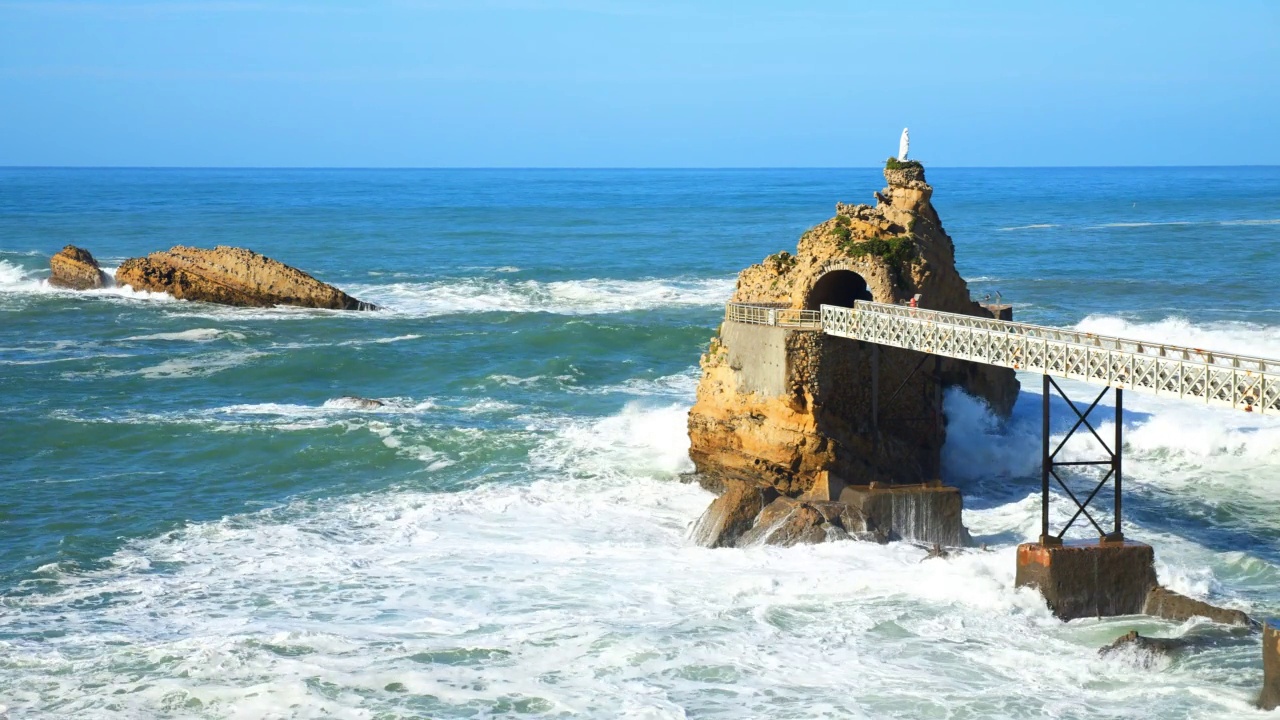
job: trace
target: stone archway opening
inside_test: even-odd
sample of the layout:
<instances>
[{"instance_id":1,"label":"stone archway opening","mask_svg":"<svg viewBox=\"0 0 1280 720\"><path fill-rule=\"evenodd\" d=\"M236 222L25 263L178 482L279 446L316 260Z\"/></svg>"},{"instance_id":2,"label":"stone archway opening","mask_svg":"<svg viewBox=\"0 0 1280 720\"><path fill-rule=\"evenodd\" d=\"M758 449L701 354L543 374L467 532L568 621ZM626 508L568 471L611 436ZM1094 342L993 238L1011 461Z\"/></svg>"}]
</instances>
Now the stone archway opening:
<instances>
[{"instance_id":1,"label":"stone archway opening","mask_svg":"<svg viewBox=\"0 0 1280 720\"><path fill-rule=\"evenodd\" d=\"M819 310L823 304L851 308L856 300L873 301L873 297L864 278L857 273L849 270L833 270L821 276L810 291L804 308L810 310Z\"/></svg>"}]
</instances>

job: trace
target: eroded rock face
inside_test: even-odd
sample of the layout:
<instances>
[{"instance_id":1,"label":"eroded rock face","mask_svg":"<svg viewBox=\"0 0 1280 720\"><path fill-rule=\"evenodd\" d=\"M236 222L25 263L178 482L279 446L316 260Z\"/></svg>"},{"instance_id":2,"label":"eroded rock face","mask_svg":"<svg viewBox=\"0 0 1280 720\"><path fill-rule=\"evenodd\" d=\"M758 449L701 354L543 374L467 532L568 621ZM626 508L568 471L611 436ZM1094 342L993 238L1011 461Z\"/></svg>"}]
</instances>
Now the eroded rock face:
<instances>
[{"instance_id":1,"label":"eroded rock face","mask_svg":"<svg viewBox=\"0 0 1280 720\"><path fill-rule=\"evenodd\" d=\"M800 500L780 496L773 487L738 481L730 481L722 493L704 513L695 526L694 537L701 544L711 547L747 547L761 545L791 546L837 540L854 539L878 542L888 542L889 533L878 528L856 508L844 502Z\"/></svg>"},{"instance_id":2,"label":"eroded rock face","mask_svg":"<svg viewBox=\"0 0 1280 720\"><path fill-rule=\"evenodd\" d=\"M735 481L767 484L787 498L839 499L819 486L822 476L837 476L844 485L924 483L937 478L945 433L941 411L941 389L954 385L988 401L997 413L1008 414L1018 394L1014 371L862 343L809 330L725 322L701 359L702 377L689 418L690 451L700 482L713 491ZM876 206L837 204L837 215L803 233L795 254L781 252L740 272L732 302L769 303L779 308L816 310L823 304L850 306L859 299L902 304L919 293L920 307L990 318L990 314L971 300L967 285L955 269L954 246L930 202L933 190L925 181L923 167L886 170L887 187L876 194Z\"/></svg>"},{"instance_id":3,"label":"eroded rock face","mask_svg":"<svg viewBox=\"0 0 1280 720\"><path fill-rule=\"evenodd\" d=\"M1158 585L1149 590L1142 612L1148 615L1156 616L1176 622L1183 622L1193 617L1205 617L1213 622L1230 625L1249 626L1252 622L1248 615L1242 611L1217 607L1185 596Z\"/></svg>"},{"instance_id":4,"label":"eroded rock face","mask_svg":"<svg viewBox=\"0 0 1280 720\"><path fill-rule=\"evenodd\" d=\"M210 249L176 246L171 249L128 260L117 270L115 278L118 285L127 285L136 290L168 293L176 298L238 306L267 307L280 305L341 310L358 310L377 309L371 304L360 301L302 271L246 249L221 246Z\"/></svg>"},{"instance_id":5,"label":"eroded rock face","mask_svg":"<svg viewBox=\"0 0 1280 720\"><path fill-rule=\"evenodd\" d=\"M50 258L51 274L48 282L53 286L77 290L84 290L102 288L106 286L106 275L101 271L97 262L87 250L72 245L68 245Z\"/></svg>"},{"instance_id":6,"label":"eroded rock face","mask_svg":"<svg viewBox=\"0 0 1280 720\"><path fill-rule=\"evenodd\" d=\"M752 527L762 510L778 496L777 491L770 486L751 482L731 481L721 488L721 493L694 526L692 537L698 544L708 547L733 547L744 533Z\"/></svg>"}]
</instances>

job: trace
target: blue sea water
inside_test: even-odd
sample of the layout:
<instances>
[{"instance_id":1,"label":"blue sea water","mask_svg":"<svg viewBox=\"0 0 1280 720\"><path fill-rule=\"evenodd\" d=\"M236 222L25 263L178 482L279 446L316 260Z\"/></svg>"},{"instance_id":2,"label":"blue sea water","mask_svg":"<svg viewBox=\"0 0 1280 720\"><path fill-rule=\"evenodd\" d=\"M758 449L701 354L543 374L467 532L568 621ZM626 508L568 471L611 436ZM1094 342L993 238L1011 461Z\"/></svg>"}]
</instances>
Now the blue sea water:
<instances>
[{"instance_id":1,"label":"blue sea water","mask_svg":"<svg viewBox=\"0 0 1280 720\"><path fill-rule=\"evenodd\" d=\"M0 702L12 717L1059 717L1248 717L1261 675L1257 635L1135 617L1058 623L1033 592L1013 589L1014 546L1038 534L1038 386L1028 381L1012 420L1002 425L964 395L949 396L944 474L966 492L966 523L989 550L921 563L925 550L908 544L703 550L685 536L712 496L678 477L690 468L684 424L705 349L740 268L783 249L842 202L866 202L883 183L878 170L182 170L0 169L0 595ZM975 297L1000 291L1021 320L1280 358L1280 308L1269 293L1280 268L1280 168L1018 169L929 169L935 202ZM1155 545L1162 582L1184 593L1263 616L1280 611L1280 423L1272 419L1131 396L1126 424L1127 534ZM294 265L385 309L371 313L217 307L117 288L78 294L47 287L48 257L69 242L91 250L104 266L176 244L244 246ZM1100 659L1097 648L1129 630L1200 639L1196 649L1171 660L1134 654ZM348 396L381 399L369 409Z\"/></svg>"}]
</instances>

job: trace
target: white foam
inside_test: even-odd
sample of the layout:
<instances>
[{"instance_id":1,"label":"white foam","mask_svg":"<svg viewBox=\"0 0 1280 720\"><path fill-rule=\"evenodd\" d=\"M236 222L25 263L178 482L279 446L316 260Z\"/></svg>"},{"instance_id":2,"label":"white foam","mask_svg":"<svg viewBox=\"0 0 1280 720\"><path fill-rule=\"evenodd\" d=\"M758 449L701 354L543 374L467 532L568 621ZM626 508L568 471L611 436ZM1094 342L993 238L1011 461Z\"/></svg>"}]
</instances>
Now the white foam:
<instances>
[{"instance_id":1,"label":"white foam","mask_svg":"<svg viewBox=\"0 0 1280 720\"><path fill-rule=\"evenodd\" d=\"M1120 222L1104 223L1097 225L1089 226L1090 229L1119 228L1135 228L1157 226L1175 226L1205 224L1218 224L1214 222L1209 223L1192 221L1163 221L1157 222L1153 221L1151 222Z\"/></svg>"},{"instance_id":2,"label":"white foam","mask_svg":"<svg viewBox=\"0 0 1280 720\"><path fill-rule=\"evenodd\" d=\"M461 412L476 414L501 413L509 413L519 411L522 407L516 404L504 401L491 399L486 398L460 408Z\"/></svg>"},{"instance_id":3,"label":"white foam","mask_svg":"<svg viewBox=\"0 0 1280 720\"><path fill-rule=\"evenodd\" d=\"M197 377L206 377L250 362L268 353L249 350L233 350L172 358L151 366L137 370L130 373L149 379L171 379Z\"/></svg>"},{"instance_id":4,"label":"white foam","mask_svg":"<svg viewBox=\"0 0 1280 720\"><path fill-rule=\"evenodd\" d=\"M0 260L0 290L11 291L32 285L38 285L38 281L32 278L28 278L25 270L20 266L5 260Z\"/></svg>"},{"instance_id":5,"label":"white foam","mask_svg":"<svg viewBox=\"0 0 1280 720\"><path fill-rule=\"evenodd\" d=\"M344 341L337 344L341 346L357 346L369 344L388 344L411 340L419 339L423 337L421 334L408 334L399 336L371 339Z\"/></svg>"},{"instance_id":6,"label":"white foam","mask_svg":"<svg viewBox=\"0 0 1280 720\"><path fill-rule=\"evenodd\" d=\"M1038 223L1034 224L1030 224L1026 225L1005 227L999 228L1000 231L1012 231L1032 229L1042 229L1059 227L1058 225L1050 223Z\"/></svg>"},{"instance_id":7,"label":"white foam","mask_svg":"<svg viewBox=\"0 0 1280 720\"><path fill-rule=\"evenodd\" d=\"M358 285L346 288L350 294L383 307L383 312L360 313L361 318L420 317L483 312L533 312L572 315L602 314L672 307L714 306L724 303L733 291L733 278L701 279L655 279L637 280L591 279L560 281L514 280L485 276L432 281ZM72 294L111 298L175 302L169 294L133 290L129 285L85 291L52 288L42 276L6 260L0 260L0 292L23 294ZM242 308L195 302L182 302L170 307L169 314L178 317L218 320L299 319L351 314L347 311L286 307ZM491 273L508 274L521 271L514 267L493 268ZM385 339L385 343L417 338L415 335ZM115 268L103 267L109 278L114 277Z\"/></svg>"},{"instance_id":8,"label":"white foam","mask_svg":"<svg viewBox=\"0 0 1280 720\"><path fill-rule=\"evenodd\" d=\"M241 340L245 338L245 334L216 328L195 328L189 330L174 332L166 332L126 337L124 341L175 341L198 342L210 342L222 338Z\"/></svg>"},{"instance_id":9,"label":"white foam","mask_svg":"<svg viewBox=\"0 0 1280 720\"><path fill-rule=\"evenodd\" d=\"M1275 225L1280 224L1280 219L1245 219L1243 220L1238 220L1222 221L1220 224L1229 226L1234 225Z\"/></svg>"},{"instance_id":10,"label":"white foam","mask_svg":"<svg viewBox=\"0 0 1280 720\"><path fill-rule=\"evenodd\" d=\"M666 279L632 280L588 279L582 280L545 282L533 280L518 281L481 277L417 283L400 283L360 286L350 289L353 294L395 313L422 316L483 312L540 312L569 315L611 313L669 307L710 306L721 304L731 295L733 279L693 280Z\"/></svg>"},{"instance_id":11,"label":"white foam","mask_svg":"<svg viewBox=\"0 0 1280 720\"><path fill-rule=\"evenodd\" d=\"M1280 224L1280 219L1235 219L1231 220L1206 220L1123 222L1115 222L1089 226L1090 229L1120 228L1137 228L1159 226L1205 226L1216 225L1220 226L1253 225L1269 225Z\"/></svg>"},{"instance_id":12,"label":"white foam","mask_svg":"<svg viewBox=\"0 0 1280 720\"><path fill-rule=\"evenodd\" d=\"M624 394L640 396L660 396L692 400L702 373L697 366L692 366L683 372L651 379L634 378L618 384L592 387L575 387L570 391L586 394Z\"/></svg>"},{"instance_id":13,"label":"white foam","mask_svg":"<svg viewBox=\"0 0 1280 720\"><path fill-rule=\"evenodd\" d=\"M173 297L167 294L133 290L129 285L116 287L113 280L115 268L107 267L101 268L107 277L108 287L88 290L74 290L55 287L49 284L46 277L48 270L29 270L8 261L0 260L0 292L18 295L42 295L85 296L109 299L143 300L165 302L176 301Z\"/></svg>"},{"instance_id":14,"label":"white foam","mask_svg":"<svg viewBox=\"0 0 1280 720\"><path fill-rule=\"evenodd\" d=\"M511 386L526 386L534 384L544 379L543 375L532 376L523 378L504 374L495 374L487 377L486 379L499 384Z\"/></svg>"},{"instance_id":15,"label":"white foam","mask_svg":"<svg viewBox=\"0 0 1280 720\"><path fill-rule=\"evenodd\" d=\"M1194 323L1184 318L1175 316L1152 322L1139 322L1108 315L1090 315L1075 325L1075 329L1091 333L1129 338L1139 340L1266 358L1280 358L1280 330L1273 326L1237 321L1216 322L1209 325Z\"/></svg>"},{"instance_id":16,"label":"white foam","mask_svg":"<svg viewBox=\"0 0 1280 720\"><path fill-rule=\"evenodd\" d=\"M101 569L44 576L41 591L5 599L2 681L22 694L5 700L33 713L138 717L168 706L219 716L270 716L287 707L296 716L362 717L403 711L405 698L431 698L423 713L435 716L526 713L650 717L877 717L964 712L1015 717L1033 716L1047 707L1089 707L1091 712L1121 715L1159 699L1166 714L1218 716L1247 708L1257 673L1174 663L1155 674L1127 661L1099 661L1096 648L1129 629L1103 621L1062 624L1051 617L1035 591L1013 589L1014 546L924 562L919 547L846 542L786 549L710 550L686 544L684 532L711 495L673 477L687 466L684 406L632 406L601 419L543 418L529 483L484 485L454 494L405 491L312 501L185 527L124 546ZM972 525L994 529L1021 513L1035 515L1033 496L1011 507L973 512ZM43 635L53 617L67 633ZM856 672L808 672L813 668L856 668Z\"/></svg>"}]
</instances>

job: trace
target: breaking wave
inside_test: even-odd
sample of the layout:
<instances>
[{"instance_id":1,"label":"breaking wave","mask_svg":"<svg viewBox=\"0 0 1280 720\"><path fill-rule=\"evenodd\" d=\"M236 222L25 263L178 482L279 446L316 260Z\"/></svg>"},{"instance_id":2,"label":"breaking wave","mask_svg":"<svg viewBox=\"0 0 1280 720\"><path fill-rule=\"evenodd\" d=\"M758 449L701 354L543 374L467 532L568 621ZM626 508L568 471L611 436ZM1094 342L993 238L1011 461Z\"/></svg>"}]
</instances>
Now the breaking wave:
<instances>
[{"instance_id":1,"label":"breaking wave","mask_svg":"<svg viewBox=\"0 0 1280 720\"><path fill-rule=\"evenodd\" d=\"M1280 332L1273 326L1237 321L1227 321L1208 324L1198 324L1181 317L1169 317L1153 322L1141 322L1108 315L1089 315L1074 326L1077 330L1098 334L1122 337L1152 342L1208 349L1248 356L1280 359Z\"/></svg>"},{"instance_id":2,"label":"breaking wave","mask_svg":"<svg viewBox=\"0 0 1280 720\"><path fill-rule=\"evenodd\" d=\"M981 703L1013 717L1033 714L1047 702L1113 707L1126 701L1107 688L1118 679L1160 692L1193 690L1211 710L1247 708L1248 698L1222 693L1218 676L1175 665L1155 674L1095 659L1097 647L1129 629L1126 618L1063 624L1052 618L1035 591L1013 588L1013 545L921 563L925 551L908 544L833 543L829 545L723 551L690 546L683 537L712 496L694 485L674 481L688 466L684 406L631 406L603 419L548 417L534 423L543 440L530 452L529 482L488 484L451 494L395 491L292 503L131 541L92 571L47 564L21 593L5 598L2 676L24 710L134 717L161 707L208 715L266 716L302 702L325 716L356 717L399 712L410 699L432 716L518 713L730 717L891 716L904 702L921 709ZM1038 515L1033 498L965 514L979 533L1018 532ZM795 668L858 667L858 673L816 673L795 684ZM1071 674L1071 682L1044 682L1046 661ZM77 632L44 633L52 616ZM918 682L927 655L932 681Z\"/></svg>"},{"instance_id":3,"label":"breaking wave","mask_svg":"<svg viewBox=\"0 0 1280 720\"><path fill-rule=\"evenodd\" d=\"M241 340L245 338L244 334L237 332L213 328L195 328L190 330L126 337L123 341L175 341L198 342L210 342L221 338Z\"/></svg>"},{"instance_id":4,"label":"breaking wave","mask_svg":"<svg viewBox=\"0 0 1280 720\"><path fill-rule=\"evenodd\" d=\"M670 279L624 280L594 279L546 282L534 280L519 281L489 278L467 278L418 283L355 286L350 292L396 313L424 316L485 312L536 312L568 315L614 313L667 307L712 306L725 303L734 288L734 279Z\"/></svg>"}]
</instances>

